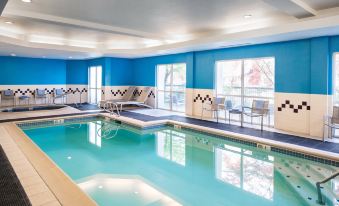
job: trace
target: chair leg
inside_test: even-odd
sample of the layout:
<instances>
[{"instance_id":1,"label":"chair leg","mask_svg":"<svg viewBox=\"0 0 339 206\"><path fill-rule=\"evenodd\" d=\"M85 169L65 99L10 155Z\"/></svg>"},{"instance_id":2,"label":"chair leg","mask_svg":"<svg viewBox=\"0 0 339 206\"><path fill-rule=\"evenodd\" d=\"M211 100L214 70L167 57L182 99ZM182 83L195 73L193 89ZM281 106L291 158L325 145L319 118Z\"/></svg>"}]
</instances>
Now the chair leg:
<instances>
[{"instance_id":1,"label":"chair leg","mask_svg":"<svg viewBox=\"0 0 339 206\"><path fill-rule=\"evenodd\" d=\"M227 110L225 110L225 123L227 123Z\"/></svg>"},{"instance_id":2,"label":"chair leg","mask_svg":"<svg viewBox=\"0 0 339 206\"><path fill-rule=\"evenodd\" d=\"M218 124L218 110L216 110L215 112L216 114L217 122Z\"/></svg>"},{"instance_id":3,"label":"chair leg","mask_svg":"<svg viewBox=\"0 0 339 206\"><path fill-rule=\"evenodd\" d=\"M263 131L263 114L261 117L261 131Z\"/></svg>"}]
</instances>

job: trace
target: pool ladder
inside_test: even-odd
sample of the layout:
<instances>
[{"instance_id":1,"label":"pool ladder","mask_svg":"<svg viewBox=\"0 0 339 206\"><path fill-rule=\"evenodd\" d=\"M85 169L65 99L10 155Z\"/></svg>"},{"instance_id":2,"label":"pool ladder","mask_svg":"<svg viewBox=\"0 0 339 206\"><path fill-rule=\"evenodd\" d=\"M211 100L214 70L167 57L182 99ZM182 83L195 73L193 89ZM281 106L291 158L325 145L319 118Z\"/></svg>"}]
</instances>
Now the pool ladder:
<instances>
[{"instance_id":1,"label":"pool ladder","mask_svg":"<svg viewBox=\"0 0 339 206\"><path fill-rule=\"evenodd\" d=\"M115 115L119 117L120 115L119 109L117 104L113 102L106 102L103 107L104 111L109 112L111 115Z\"/></svg>"},{"instance_id":2,"label":"pool ladder","mask_svg":"<svg viewBox=\"0 0 339 206\"><path fill-rule=\"evenodd\" d=\"M317 191L318 195L318 203L322 205L325 205L325 200L324 202L323 196L321 190L321 184L323 184L337 177L338 175L339 177L339 171L337 171L337 172L323 180L318 182L316 182Z\"/></svg>"}]
</instances>

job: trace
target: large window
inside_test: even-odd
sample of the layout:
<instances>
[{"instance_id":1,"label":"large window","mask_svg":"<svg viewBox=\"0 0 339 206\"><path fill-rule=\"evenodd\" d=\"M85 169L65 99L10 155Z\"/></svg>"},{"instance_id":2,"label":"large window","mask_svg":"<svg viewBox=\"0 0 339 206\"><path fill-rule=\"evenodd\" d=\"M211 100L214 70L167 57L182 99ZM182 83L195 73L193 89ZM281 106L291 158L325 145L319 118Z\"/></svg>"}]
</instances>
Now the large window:
<instances>
[{"instance_id":1,"label":"large window","mask_svg":"<svg viewBox=\"0 0 339 206\"><path fill-rule=\"evenodd\" d=\"M185 99L186 77L186 64L169 64L165 65L158 65L157 68L157 108L164 109L174 111L185 112Z\"/></svg>"},{"instance_id":2,"label":"large window","mask_svg":"<svg viewBox=\"0 0 339 206\"><path fill-rule=\"evenodd\" d=\"M335 70L334 75L334 88L333 101L334 105L339 105L339 53L336 53L334 56L334 69L335 67L334 72Z\"/></svg>"},{"instance_id":3,"label":"large window","mask_svg":"<svg viewBox=\"0 0 339 206\"><path fill-rule=\"evenodd\" d=\"M89 76L89 80L88 85L89 89L89 95L88 97L89 103L93 104L97 104L101 99L101 94L102 76L102 67L100 66L93 66L89 68L89 73L88 71Z\"/></svg>"},{"instance_id":4,"label":"large window","mask_svg":"<svg viewBox=\"0 0 339 206\"><path fill-rule=\"evenodd\" d=\"M243 106L251 107L253 100L269 100L270 109L270 119L273 119L274 105L274 76L275 62L274 58L268 57L269 58L246 59L223 61L216 62L216 92L218 97L224 97L228 100L232 100L233 106L240 108ZM259 123L259 118L253 118L253 123ZM251 120L245 116L244 122L250 122ZM269 125L273 125L273 121L270 121ZM268 122L264 123L268 125Z\"/></svg>"}]
</instances>

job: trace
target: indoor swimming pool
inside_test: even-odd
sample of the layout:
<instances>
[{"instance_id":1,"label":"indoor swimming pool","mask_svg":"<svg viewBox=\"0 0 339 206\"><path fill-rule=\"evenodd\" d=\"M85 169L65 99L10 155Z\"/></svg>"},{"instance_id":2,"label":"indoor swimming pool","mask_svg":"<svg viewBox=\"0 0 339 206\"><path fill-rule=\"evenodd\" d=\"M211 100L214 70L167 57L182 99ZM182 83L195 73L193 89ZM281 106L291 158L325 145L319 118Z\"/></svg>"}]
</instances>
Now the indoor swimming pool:
<instances>
[{"instance_id":1,"label":"indoor swimming pool","mask_svg":"<svg viewBox=\"0 0 339 206\"><path fill-rule=\"evenodd\" d=\"M257 148L255 144L250 143L244 144L183 128L175 128L170 125L143 129L99 117L89 117L80 119L56 120L22 123L18 124L28 137L39 147L85 192L99 205L225 205L229 206L242 205L279 205L283 206L318 205L315 183L334 173L338 168L330 165ZM327 205L338 205L339 191L339 177L322 186L322 192Z\"/></svg>"}]
</instances>

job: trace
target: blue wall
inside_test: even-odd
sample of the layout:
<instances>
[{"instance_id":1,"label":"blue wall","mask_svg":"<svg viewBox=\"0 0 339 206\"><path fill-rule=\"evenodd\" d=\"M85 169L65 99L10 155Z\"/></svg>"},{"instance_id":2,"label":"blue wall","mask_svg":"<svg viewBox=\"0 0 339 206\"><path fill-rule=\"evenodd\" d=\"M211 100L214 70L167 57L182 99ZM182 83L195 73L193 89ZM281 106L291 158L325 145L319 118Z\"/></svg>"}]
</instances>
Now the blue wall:
<instances>
[{"instance_id":1,"label":"blue wall","mask_svg":"<svg viewBox=\"0 0 339 206\"><path fill-rule=\"evenodd\" d=\"M292 41L274 43L223 49L184 53L178 54L134 59L112 58L106 57L88 60L71 60L67 61L61 60L40 59L12 57L0 57L0 85L41 84L87 84L88 80L88 67L100 65L103 67L103 86L110 86L129 85L148 86L155 86L156 65L160 64L181 63L186 63L187 67L187 88L214 89L214 78L215 62L221 60L225 60L246 58L269 57L275 57L275 92L296 93L327 94L331 94L332 90L332 58L334 52L339 52L339 36L332 37L323 37Z\"/></svg>"},{"instance_id":2,"label":"blue wall","mask_svg":"<svg viewBox=\"0 0 339 206\"><path fill-rule=\"evenodd\" d=\"M100 58L88 60L75 60L67 61L67 84L88 84L88 68L91 66L102 66L103 74L103 86L113 86L128 85L132 85L133 83L132 63L130 59L115 58L103 57L105 58Z\"/></svg>"},{"instance_id":3,"label":"blue wall","mask_svg":"<svg viewBox=\"0 0 339 206\"><path fill-rule=\"evenodd\" d=\"M136 59L133 60L134 78L135 85L151 86L155 86L155 72L157 64L187 62L188 73L187 88L214 89L215 62L221 60L226 60L247 58L270 57L275 57L275 92L294 93L327 94L332 94L332 74L331 69L332 55L334 51L339 51L339 37L321 37L309 39L274 43L232 48L194 52L188 53Z\"/></svg>"},{"instance_id":4,"label":"blue wall","mask_svg":"<svg viewBox=\"0 0 339 206\"><path fill-rule=\"evenodd\" d=\"M88 69L87 62L82 60L70 60L72 61L67 61L67 78L66 83L69 84L88 84Z\"/></svg>"},{"instance_id":5,"label":"blue wall","mask_svg":"<svg viewBox=\"0 0 339 206\"><path fill-rule=\"evenodd\" d=\"M155 57L140 58L132 60L133 74L133 84L141 86L155 86L156 65L161 64L182 63L186 63L186 72L187 80L186 84L188 88L193 88L194 55L194 52L184 53L172 55L159 56Z\"/></svg>"},{"instance_id":6,"label":"blue wall","mask_svg":"<svg viewBox=\"0 0 339 206\"><path fill-rule=\"evenodd\" d=\"M62 60L41 59L33 58L11 57L0 57L0 85L31 85L62 84L66 84L66 61Z\"/></svg>"}]
</instances>

